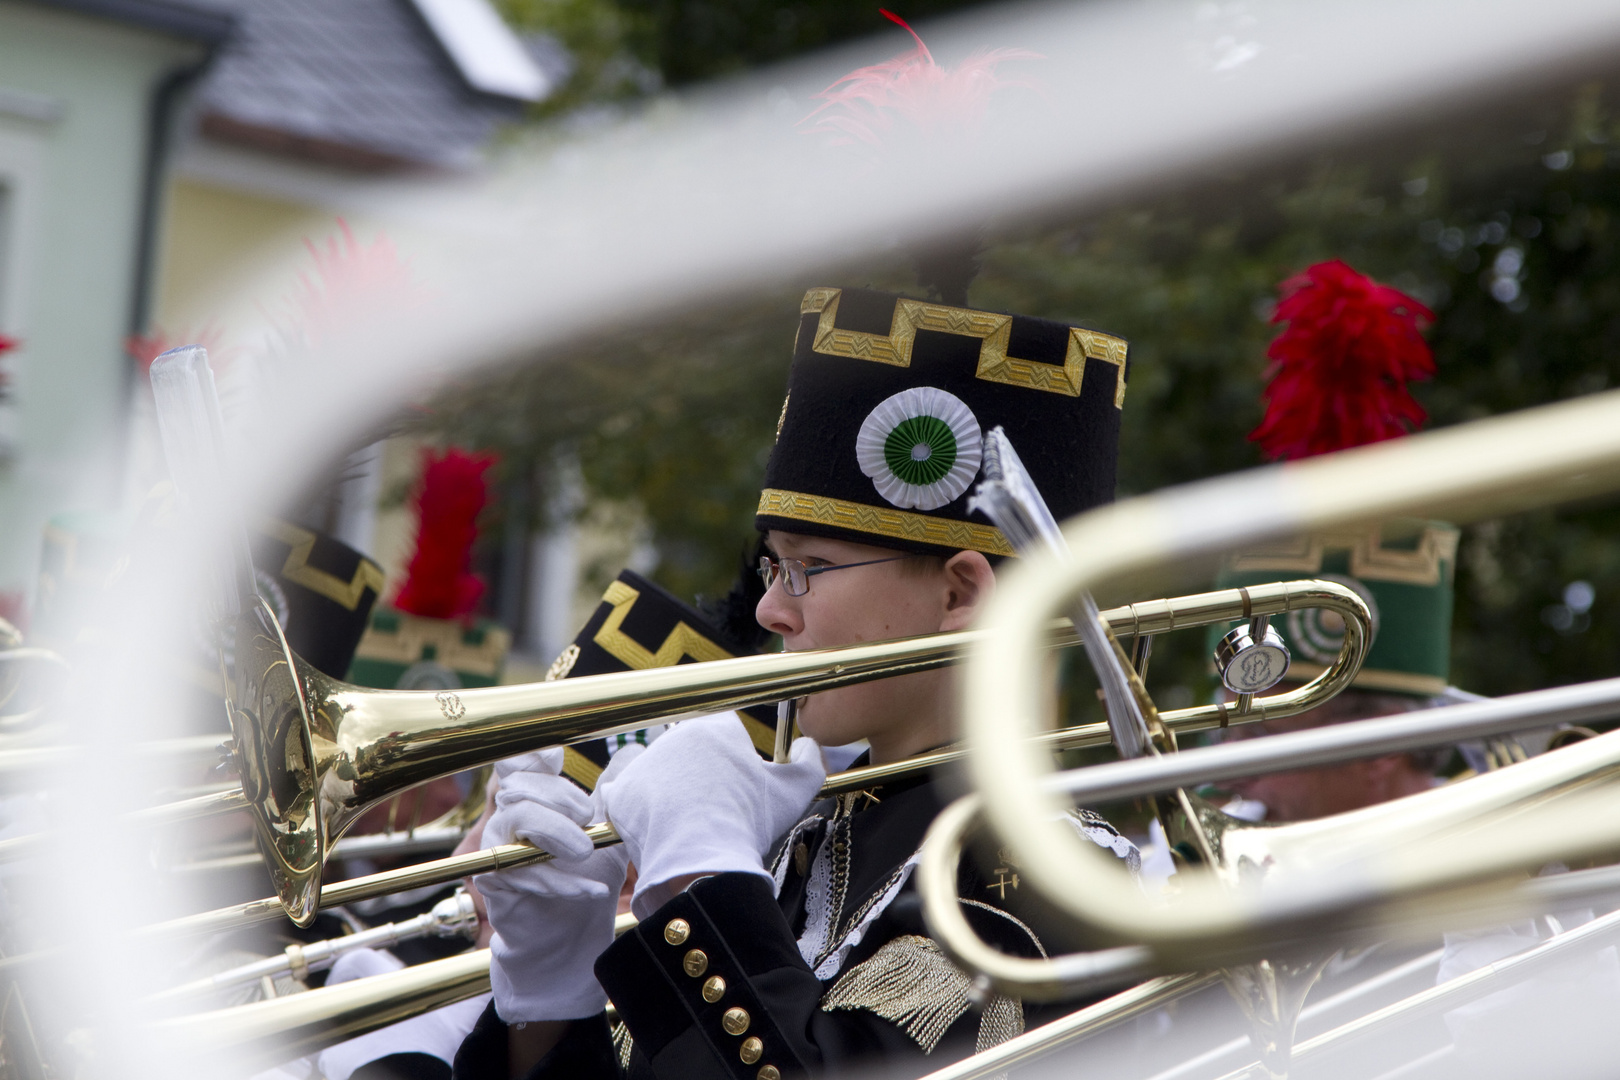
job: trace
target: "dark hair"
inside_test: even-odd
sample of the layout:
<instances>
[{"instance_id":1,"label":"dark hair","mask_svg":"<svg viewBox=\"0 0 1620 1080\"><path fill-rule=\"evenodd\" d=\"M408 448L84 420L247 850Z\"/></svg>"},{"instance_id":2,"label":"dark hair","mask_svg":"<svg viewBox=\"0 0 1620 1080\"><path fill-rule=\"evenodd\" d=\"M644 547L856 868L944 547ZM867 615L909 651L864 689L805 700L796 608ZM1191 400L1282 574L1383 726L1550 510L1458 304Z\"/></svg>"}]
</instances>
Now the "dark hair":
<instances>
[{"instance_id":1,"label":"dark hair","mask_svg":"<svg viewBox=\"0 0 1620 1080\"><path fill-rule=\"evenodd\" d=\"M736 655L748 655L758 652L771 638L771 633L759 625L754 612L765 590L758 572L759 558L766 553L764 537L761 533L751 545L745 544L741 551L738 571L728 592L716 598L699 595L695 600L695 607L711 622L722 637L722 644Z\"/></svg>"}]
</instances>

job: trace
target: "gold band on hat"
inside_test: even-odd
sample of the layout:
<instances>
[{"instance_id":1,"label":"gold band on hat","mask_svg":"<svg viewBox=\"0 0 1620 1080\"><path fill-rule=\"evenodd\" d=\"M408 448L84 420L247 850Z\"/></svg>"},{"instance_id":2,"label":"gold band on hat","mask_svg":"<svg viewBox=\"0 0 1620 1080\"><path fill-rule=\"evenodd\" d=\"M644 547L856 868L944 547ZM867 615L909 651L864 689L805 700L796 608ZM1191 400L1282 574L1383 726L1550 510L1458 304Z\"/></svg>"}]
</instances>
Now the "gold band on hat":
<instances>
[{"instance_id":1,"label":"gold band on hat","mask_svg":"<svg viewBox=\"0 0 1620 1080\"><path fill-rule=\"evenodd\" d=\"M1014 550L1000 529L991 526L790 491L765 489L761 494L757 512L760 516L770 516L831 526L881 537L959 550L973 550L1001 556L1015 556Z\"/></svg>"}]
</instances>

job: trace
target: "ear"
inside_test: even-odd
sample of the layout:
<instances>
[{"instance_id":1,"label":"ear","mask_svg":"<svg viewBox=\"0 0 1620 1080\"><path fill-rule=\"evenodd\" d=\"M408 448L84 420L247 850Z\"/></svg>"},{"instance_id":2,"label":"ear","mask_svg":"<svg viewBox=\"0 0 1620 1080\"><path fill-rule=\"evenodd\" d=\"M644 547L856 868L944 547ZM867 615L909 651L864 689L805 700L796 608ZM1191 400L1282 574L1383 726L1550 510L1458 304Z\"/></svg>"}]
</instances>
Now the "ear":
<instances>
[{"instance_id":1,"label":"ear","mask_svg":"<svg viewBox=\"0 0 1620 1080\"><path fill-rule=\"evenodd\" d=\"M996 583L994 573L986 557L978 551L963 550L949 558L943 566L946 593L943 619L940 626L940 631L953 631L967 628L993 596Z\"/></svg>"}]
</instances>

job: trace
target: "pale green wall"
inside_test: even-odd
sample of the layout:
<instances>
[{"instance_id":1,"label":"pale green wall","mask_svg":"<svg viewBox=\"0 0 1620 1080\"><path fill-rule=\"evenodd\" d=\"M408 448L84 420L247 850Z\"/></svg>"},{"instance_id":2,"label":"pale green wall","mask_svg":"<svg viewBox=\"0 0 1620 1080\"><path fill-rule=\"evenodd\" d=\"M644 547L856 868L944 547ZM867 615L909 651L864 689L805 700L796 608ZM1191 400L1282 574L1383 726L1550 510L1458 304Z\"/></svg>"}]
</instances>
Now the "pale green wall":
<instances>
[{"instance_id":1,"label":"pale green wall","mask_svg":"<svg viewBox=\"0 0 1620 1080\"><path fill-rule=\"evenodd\" d=\"M154 89L168 72L201 59L201 46L148 31L26 3L0 0L0 186L7 190L9 226L0 233L0 331L25 340L4 362L13 375L13 401L1 408L0 439L9 433L14 455L0 466L0 591L32 591L43 523L52 513L71 508L117 508L128 393L127 361L122 349L131 309L149 113ZM7 92L56 100L62 107L58 119L29 120L6 114Z\"/></svg>"}]
</instances>

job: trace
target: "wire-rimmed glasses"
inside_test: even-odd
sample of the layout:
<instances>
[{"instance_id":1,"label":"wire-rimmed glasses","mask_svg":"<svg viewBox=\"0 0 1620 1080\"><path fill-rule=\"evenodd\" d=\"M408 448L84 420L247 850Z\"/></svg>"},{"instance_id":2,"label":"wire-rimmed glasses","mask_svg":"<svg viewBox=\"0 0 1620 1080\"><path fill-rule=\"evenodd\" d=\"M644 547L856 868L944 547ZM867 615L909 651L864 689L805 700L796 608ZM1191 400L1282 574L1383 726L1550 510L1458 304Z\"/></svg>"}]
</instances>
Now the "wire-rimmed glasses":
<instances>
[{"instance_id":1,"label":"wire-rimmed glasses","mask_svg":"<svg viewBox=\"0 0 1620 1080\"><path fill-rule=\"evenodd\" d=\"M809 588L809 577L829 571L903 560L913 556L902 555L893 557L847 564L808 566L800 560L789 558L774 559L768 556L760 556L758 571L767 591L777 582L781 581L788 595L796 597L807 595Z\"/></svg>"}]
</instances>

